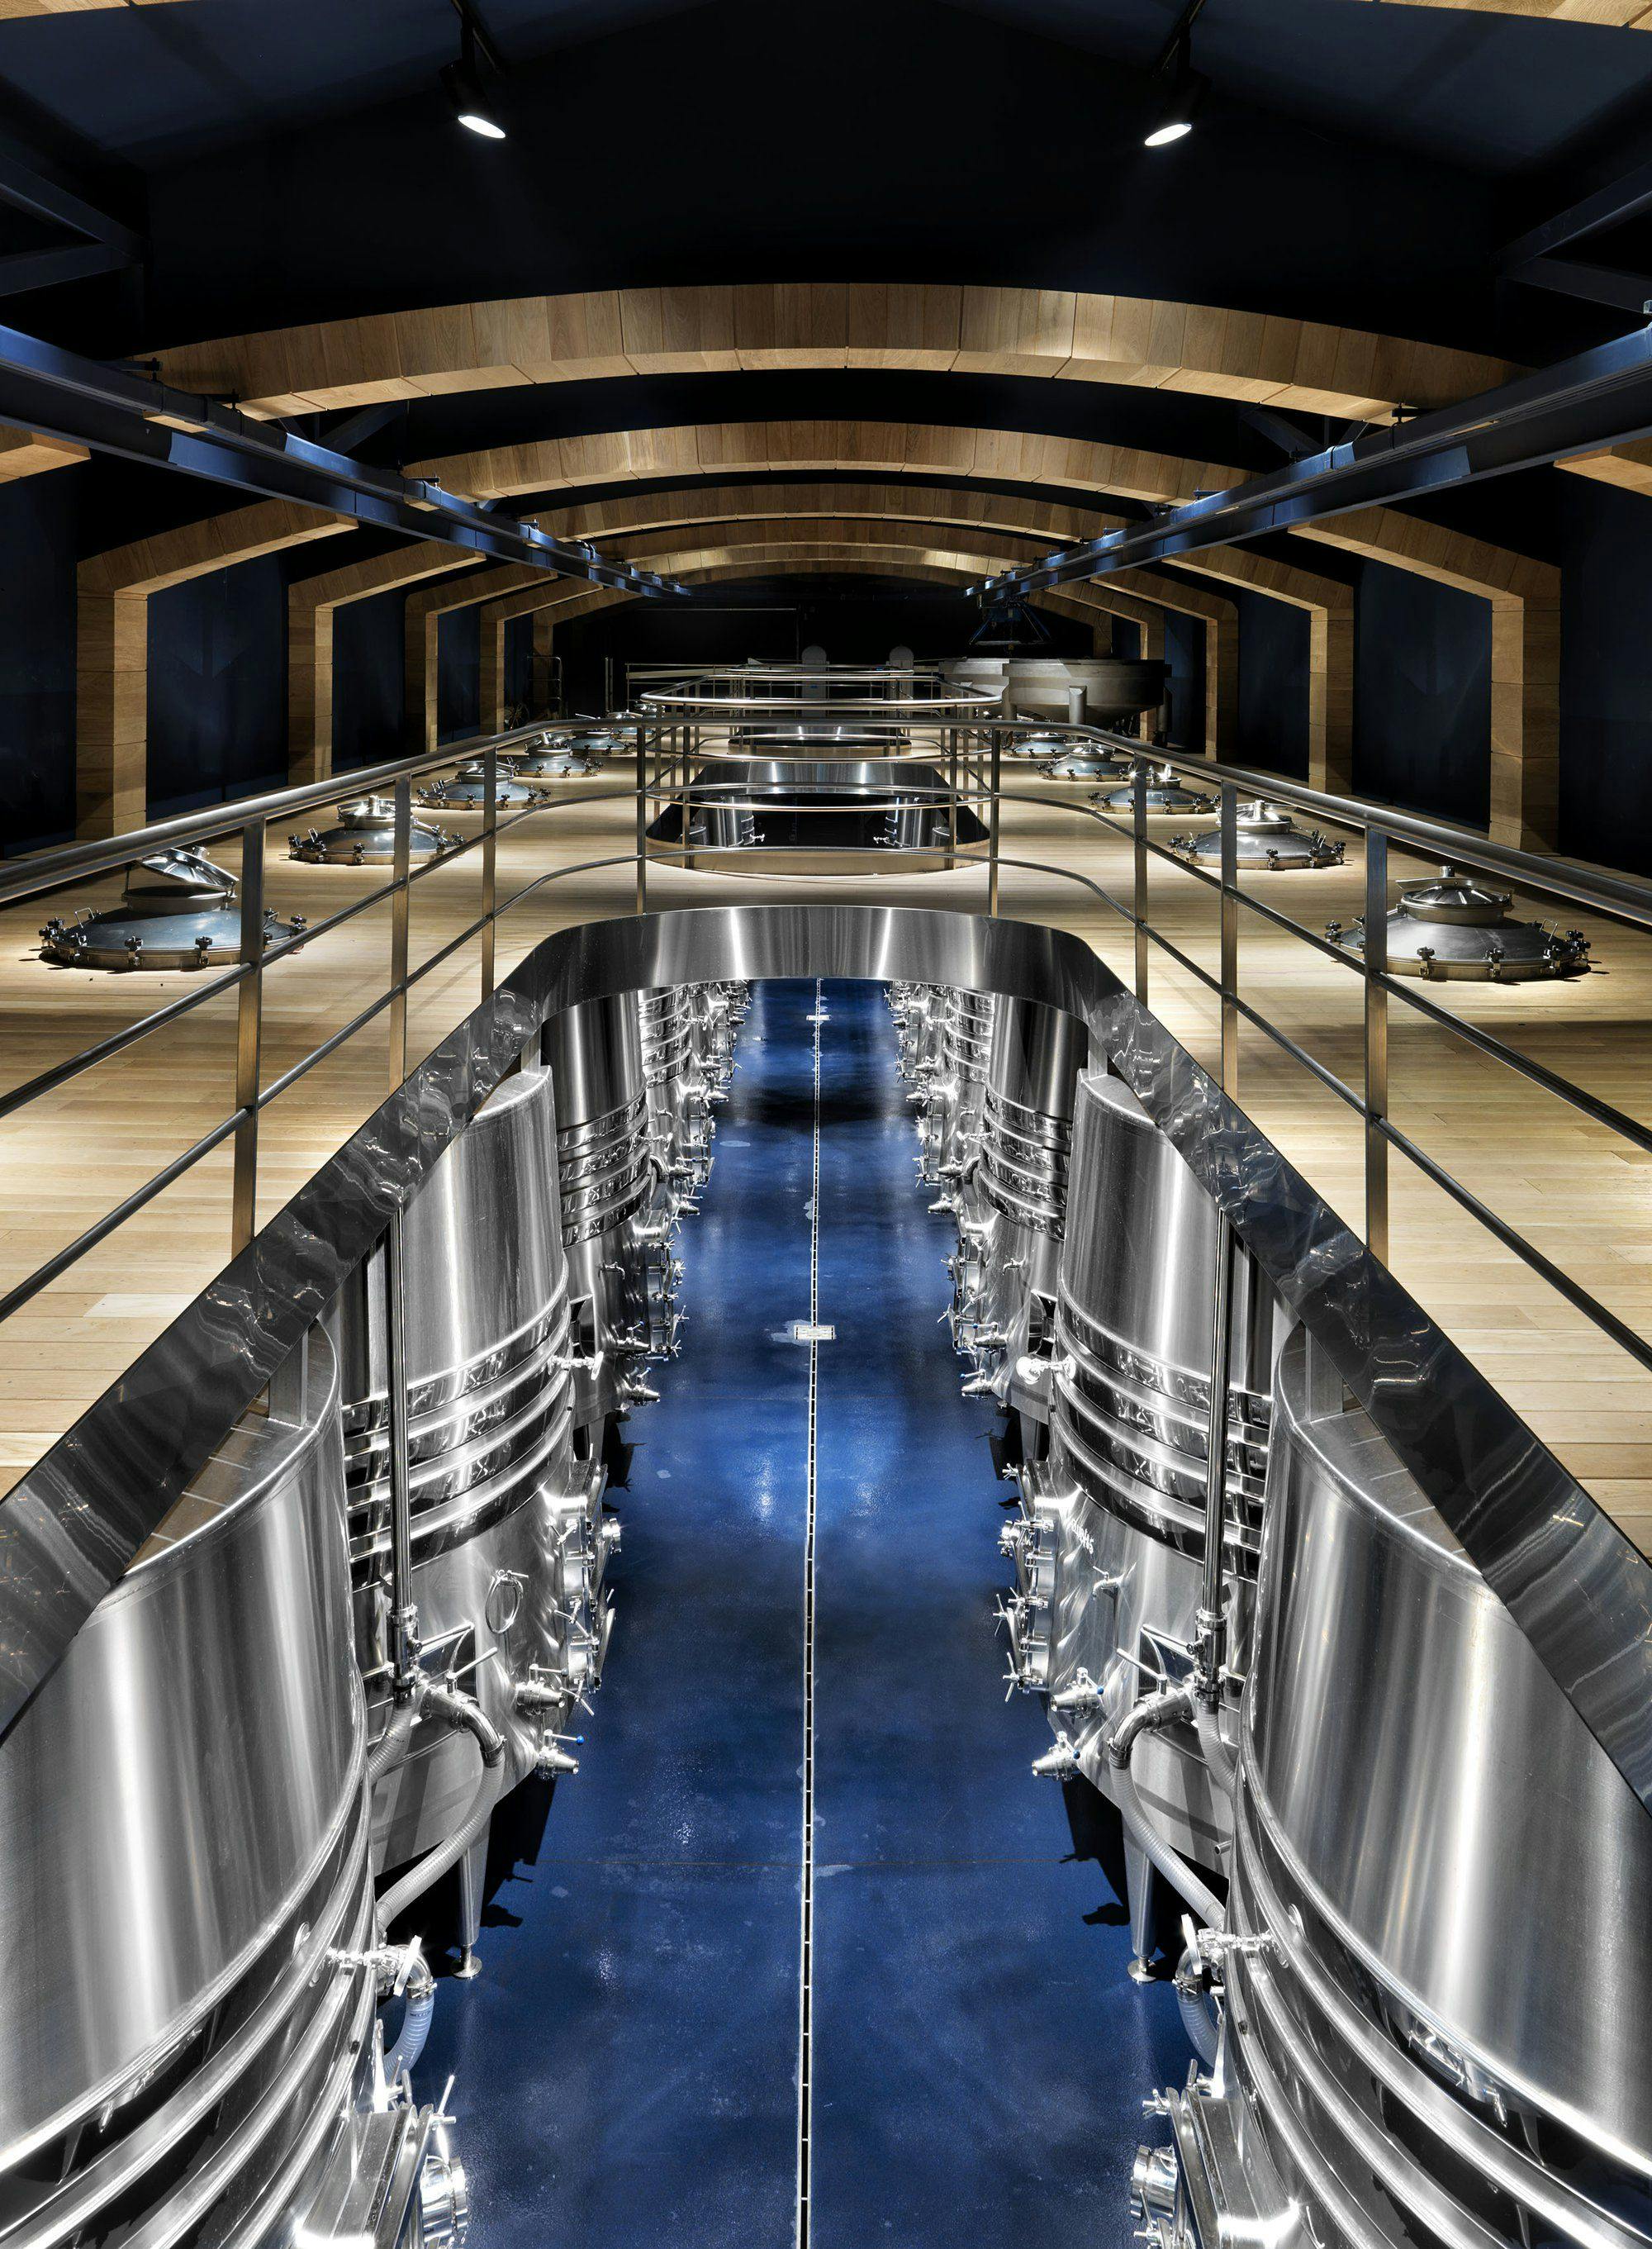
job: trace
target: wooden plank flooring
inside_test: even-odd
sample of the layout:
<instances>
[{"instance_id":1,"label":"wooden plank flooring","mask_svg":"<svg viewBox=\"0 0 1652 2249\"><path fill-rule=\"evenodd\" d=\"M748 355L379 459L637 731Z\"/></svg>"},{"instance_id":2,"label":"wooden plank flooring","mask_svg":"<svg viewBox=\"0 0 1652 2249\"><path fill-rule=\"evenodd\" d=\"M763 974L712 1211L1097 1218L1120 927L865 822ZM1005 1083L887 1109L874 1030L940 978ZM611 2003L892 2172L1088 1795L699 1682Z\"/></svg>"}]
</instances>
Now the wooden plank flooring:
<instances>
[{"instance_id":1,"label":"wooden plank flooring","mask_svg":"<svg viewBox=\"0 0 1652 2249\"><path fill-rule=\"evenodd\" d=\"M1652 1332L1652 1160L1396 1002L1391 1022L1392 1115L1439 1160L1639 1332ZM1396 1153L1391 1262L1407 1284L1639 1544L1652 1548L1652 1389L1634 1363ZM224 997L0 1125L0 1287L9 1288L216 1123L231 1104L235 1002ZM231 1158L224 1147L0 1328L0 1486L33 1462L225 1261ZM1574 984L1429 987L1429 995L1642 1120L1652 1122L1652 940L1605 924L1591 929L1599 971ZM0 915L0 1088L10 1087L190 987L183 975L120 976L44 966L34 947L45 913L113 898L119 879ZM1129 931L1073 874L1127 895L1130 854L1124 840L1070 813L1086 791L1016 774L1002 826L1005 863L1003 912L1074 929L1127 980L1132 971ZM1353 1223L1363 1210L1361 1121L1259 1032L1242 1033L1240 1099L1258 1124ZM384 1097L387 1038L382 1017L264 1112L258 1212L266 1220ZM1244 994L1347 1083L1359 1085L1362 1053L1360 980L1248 913L1240 926ZM379 906L272 971L266 983L264 1068L266 1084L374 994L388 961L388 910ZM635 828L625 777L614 773L615 798L538 815L500 838L500 897L545 869L629 851ZM632 909L634 876L630 863L569 875L544 887L500 925L500 973L556 928ZM1341 870L1248 878L1268 901L1316 929L1360 913L1362 871L1357 841ZM981 909L984 873L826 873L807 894ZM423 878L415 889L410 958L416 966L478 911L479 854ZM415 988L409 1004L408 1058L415 1062L476 1002L480 946L474 941ZM379 870L303 867L287 860L284 838L269 854L268 897L277 911L319 918L383 879ZM1152 915L1190 956L1214 972L1218 937L1213 898L1190 877L1155 863L1150 882ZM1155 949L1150 1003L1203 1063L1214 1068L1218 1032L1214 996ZM652 867L649 904L661 907L794 895L795 877ZM1395 883L1429 871L1395 856ZM561 785L563 797L590 795L590 781ZM1544 918L1567 925L1577 917L1532 906ZM1155 822L1162 838L1189 822Z\"/></svg>"}]
</instances>

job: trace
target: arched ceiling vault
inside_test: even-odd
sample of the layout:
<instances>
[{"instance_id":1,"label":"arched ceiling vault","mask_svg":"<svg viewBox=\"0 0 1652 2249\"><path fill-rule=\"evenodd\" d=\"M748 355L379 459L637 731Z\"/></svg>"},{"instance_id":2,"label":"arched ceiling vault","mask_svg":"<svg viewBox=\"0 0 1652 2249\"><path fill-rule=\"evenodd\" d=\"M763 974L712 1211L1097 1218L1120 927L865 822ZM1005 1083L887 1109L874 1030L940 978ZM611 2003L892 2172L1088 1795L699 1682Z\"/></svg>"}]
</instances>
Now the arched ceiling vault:
<instances>
[{"instance_id":1,"label":"arched ceiling vault","mask_svg":"<svg viewBox=\"0 0 1652 2249\"><path fill-rule=\"evenodd\" d=\"M1252 311L1092 292L980 285L799 283L618 290L450 305L219 339L159 352L163 379L188 390L235 397L248 413L271 417L472 390L672 374L854 368L1023 375L1167 389L1354 419L1385 419L1397 405L1444 406L1508 379L1519 370L1481 354Z\"/></svg>"}]
</instances>

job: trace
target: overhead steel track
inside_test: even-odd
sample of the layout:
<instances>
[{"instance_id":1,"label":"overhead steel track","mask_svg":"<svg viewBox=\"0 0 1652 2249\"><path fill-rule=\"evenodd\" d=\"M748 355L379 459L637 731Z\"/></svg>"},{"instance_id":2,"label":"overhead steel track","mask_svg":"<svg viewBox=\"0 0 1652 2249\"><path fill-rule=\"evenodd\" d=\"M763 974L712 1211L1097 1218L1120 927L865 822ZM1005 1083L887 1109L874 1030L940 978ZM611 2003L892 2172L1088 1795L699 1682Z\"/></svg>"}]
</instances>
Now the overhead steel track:
<instances>
[{"instance_id":1,"label":"overhead steel track","mask_svg":"<svg viewBox=\"0 0 1652 2249\"><path fill-rule=\"evenodd\" d=\"M426 481L361 462L280 425L257 422L228 404L173 389L137 369L100 363L11 328L0 327L0 420L119 457L206 479L247 495L290 500L357 519L362 526L468 548L476 553L630 594L682 593L682 586L551 537L531 524L491 512Z\"/></svg>"},{"instance_id":2,"label":"overhead steel track","mask_svg":"<svg viewBox=\"0 0 1652 2249\"><path fill-rule=\"evenodd\" d=\"M1652 435L1652 327L1643 328L1463 402L1323 450L1289 466L1170 509L1150 522L1055 552L1045 561L994 576L971 590L978 595L1018 595L1277 532L1363 508L1422 499L1464 483L1515 471Z\"/></svg>"}]
</instances>

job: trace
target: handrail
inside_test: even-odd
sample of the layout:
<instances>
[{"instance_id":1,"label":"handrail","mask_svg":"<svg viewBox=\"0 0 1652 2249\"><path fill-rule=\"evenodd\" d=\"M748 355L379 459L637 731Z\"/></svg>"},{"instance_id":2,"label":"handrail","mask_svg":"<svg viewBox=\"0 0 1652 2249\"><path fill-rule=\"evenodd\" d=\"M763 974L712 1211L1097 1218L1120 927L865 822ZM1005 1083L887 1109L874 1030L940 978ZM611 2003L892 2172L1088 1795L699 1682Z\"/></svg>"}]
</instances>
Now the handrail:
<instances>
[{"instance_id":1,"label":"handrail","mask_svg":"<svg viewBox=\"0 0 1652 2249\"><path fill-rule=\"evenodd\" d=\"M579 999L724 975L827 973L959 982L1064 1008L1080 1017L1225 1213L1292 1311L1303 1319L1401 1460L1418 1476L1546 1665L1642 1802L1652 1807L1652 1750L1644 1717L1652 1692L1652 1569L1326 1204L1081 940L1061 930L909 907L779 905L623 917L547 937L402 1084L0 1507L0 1727L9 1724L235 1420L250 1406L479 1106L538 1036L545 1017Z\"/></svg>"},{"instance_id":2,"label":"handrail","mask_svg":"<svg viewBox=\"0 0 1652 2249\"><path fill-rule=\"evenodd\" d=\"M1367 1178L1366 1248L1352 1243L1337 1221L1337 1255L1381 1268L1386 1249L1388 1155L1395 1147L1502 1245L1518 1256L1640 1365L1652 1367L1652 1346L1528 1241L1391 1121L1387 1112L1387 1009L1396 999L1642 1150L1652 1148L1652 1130L1507 1045L1483 1026L1455 1015L1388 973L1381 939L1358 956L1331 944L1239 885L1233 849L1233 811L1240 796L1257 795L1311 812L1330 824L1362 829L1368 840L1365 886L1368 929L1381 931L1387 909L1387 859L1389 843L1493 870L1539 896L1557 897L1634 926L1652 928L1652 885L1491 844L1470 830L1315 791L1291 780L1155 746L1096 727L997 719L963 726L947 719L908 723L933 739L933 761L949 770L947 787L892 791L895 801L950 801L982 812L989 829L984 843L945 846L946 863L985 876L988 921L970 926L1006 933L1017 927L997 920L1001 873L1019 869L1063 877L1098 900L1131 932L1135 944L1135 993L1133 1000L1081 946L1100 981L1084 988L1109 995L1091 1020L1104 1030L1108 1050L1215 1193L1225 1198L1232 1183L1203 1143L1219 1118L1224 1133L1242 1130L1260 1139L1237 1106L1237 1028L1242 1021L1262 1032L1364 1121ZM647 834L648 805L683 801L696 758L708 753L716 728L632 712L598 722L634 739L635 778L552 794L518 810L488 805L476 832L441 856L414 864L408 849L412 782L423 774L479 757L491 776L511 745L547 731L539 723L492 737L478 736L317 782L161 822L126 836L72 845L7 869L0 877L0 903L14 902L79 877L93 876L162 847L241 831L245 864L262 868L264 838L269 824L368 790L394 793L398 850L387 881L346 904L300 936L262 948L243 924L242 959L134 1024L122 1027L77 1057L58 1064L0 1101L0 1118L168 1024L208 999L234 990L239 994L243 1021L234 1105L189 1147L0 1300L0 1317L34 1296L228 1138L235 1139L236 1159L231 1253L240 1261L254 1243L252 1188L256 1186L258 1121L264 1111L320 1063L379 1020L387 1018L391 1105L422 1077L407 1070L407 996L419 983L479 936L482 939L482 1008L470 1017L466 1033L480 1038L490 1056L504 1051L497 1041L521 1031L520 1045L532 1031L501 996L493 1014L493 947L498 923L551 883L579 874L635 865L637 914L646 914L648 868L655 862L688 868L732 858L726 847L687 844L675 850L650 843ZM386 899L393 912L388 980L321 1042L268 1083L258 1083L257 1029L264 975L286 958ZM1612 1715L1599 1705L1610 1692L1620 1695L1635 1661L1632 1650L1614 1645L1593 1688L1582 1682L1591 1662L1576 1647L1568 1658L1559 1645L1570 1608L1532 1557L1546 1552L1541 1514L1528 1521L1524 1554L1508 1544L1509 1507L1524 1518L1505 1480L1477 1500L1484 1518L1452 1519L1470 1553L1518 1616L1573 1696L1638 1790L1652 1803L1652 1747L1612 1747ZM1238 983L1237 921L1242 905L1362 978L1365 994L1364 1083L1351 1085L1325 1066L1244 996ZM1576 1549L1566 1566L1581 1572L1581 1600L1595 1609L1647 1593L1642 1654L1652 1662L1652 1572L1500 1400L1495 1420L1506 1458L1518 1431L1528 1492L1540 1489L1557 1523L1565 1519ZM1007 749L1018 735L1034 732L1107 743L1139 760L1133 813L1119 815L1057 794L1045 782L1019 787L1004 770ZM1134 895L1123 898L1073 869L1013 856L1004 849L999 815L1005 807L1032 803L1095 824L1129 842L1133 849ZM498 836L528 821L545 821L580 805L635 808L637 834L627 848L539 870L501 898L495 884ZM1223 850L1219 872L1190 863L1148 833L1145 808L1146 767L1163 764L1213 785L1220 802ZM1222 1063L1214 1079L1207 1078L1146 1011L1148 958L1155 946L1220 1000ZM427 959L410 969L407 956L408 907L414 885L471 853L480 854L483 879L481 911ZM1155 859L1174 866L1217 894L1221 906L1221 962L1215 973L1153 924L1146 892L1146 871ZM85 1423L0 1506L0 1551L32 1524L45 1531L42 1497L86 1466ZM1169 1055L1176 1097L1205 1104L1193 1124L1162 1106L1171 1097L1155 1078L1143 1091L1141 1057L1150 1050ZM944 847L935 844L866 847L865 855L893 870L918 861L932 865ZM1426 1332L1431 1354L1426 1383L1451 1348L1414 1305L1412 1337ZM432 1154L429 1133L414 1111L397 1110L419 1145L418 1176ZM812 746L770 752L765 761L786 765L819 761ZM103 1495L115 1512L118 1544L134 1502L129 1490L124 1499ZM483 1069L464 1076L465 1101L473 1108L485 1091ZM1371 1405L1381 1427L1392 1433L1397 1405L1392 1397ZM1485 1427L1491 1389L1476 1375L1475 1410ZM1546 1622L1534 1612L1541 1598L1566 1613ZM243 884L243 918L250 898L261 904L261 885L255 881ZM449 1040L437 1049L444 1069L458 1069ZM1285 1166L1293 1193L1311 1197L1311 1190ZM1382 1283L1409 1307L1410 1301L1386 1273ZM1243 1234L1256 1214L1230 1210ZM264 1365L255 1353L236 1380ZM19 1644L17 1660L26 1671L33 1660ZM856 848L822 846L836 859ZM129 1404L142 1386L127 1385L122 1393ZM1637 1724L1644 1721L1644 1701L1633 1705ZM521 971L504 988L521 994ZM58 1527L50 1535L62 1540L62 1521L48 1505ZM1402 1432L1394 1439L1403 1457L1409 1441ZM723 910L741 915L764 910L743 906ZM1393 1384L1392 1367L1372 1379ZM1441 1435L1436 1419L1429 1423L1431 1443ZM1035 993L1059 1005L1053 988ZM1333 1284L1324 1273L1313 1285L1322 1290ZM139 1455L127 1455L140 1482ZM202 1329L191 1348L204 1348ZM809 906L809 915L837 911ZM763 881L788 879L765 871ZM1425 1411L1415 1399L1406 1411ZM880 798L860 801L872 810Z\"/></svg>"}]
</instances>

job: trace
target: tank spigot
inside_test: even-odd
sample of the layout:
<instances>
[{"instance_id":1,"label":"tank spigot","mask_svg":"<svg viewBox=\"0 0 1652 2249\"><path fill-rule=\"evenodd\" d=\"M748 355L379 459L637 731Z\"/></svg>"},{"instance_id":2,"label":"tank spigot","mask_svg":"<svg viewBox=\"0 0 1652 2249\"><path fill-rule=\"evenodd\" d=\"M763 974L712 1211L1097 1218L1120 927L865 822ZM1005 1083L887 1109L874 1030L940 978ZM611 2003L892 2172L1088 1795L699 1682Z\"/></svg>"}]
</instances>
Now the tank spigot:
<instances>
[{"instance_id":1,"label":"tank spigot","mask_svg":"<svg viewBox=\"0 0 1652 2249\"><path fill-rule=\"evenodd\" d=\"M1081 1771L1077 1753L1069 1737L1064 1732L1059 1735L1052 1748L1032 1762L1032 1770L1035 1777L1052 1778L1063 1781L1078 1776Z\"/></svg>"},{"instance_id":2,"label":"tank spigot","mask_svg":"<svg viewBox=\"0 0 1652 2249\"><path fill-rule=\"evenodd\" d=\"M543 1779L576 1776L579 1769L579 1763L564 1743L583 1744L583 1736L562 1736L552 1733L547 1736L539 1746L536 1758L536 1771Z\"/></svg>"},{"instance_id":3,"label":"tank spigot","mask_svg":"<svg viewBox=\"0 0 1652 2249\"><path fill-rule=\"evenodd\" d=\"M1179 2175L1178 2160L1174 2148L1142 2146L1138 2149L1132 2169L1129 2191L1129 2213L1137 2219L1171 2216L1175 2210Z\"/></svg>"},{"instance_id":4,"label":"tank spigot","mask_svg":"<svg viewBox=\"0 0 1652 2249\"><path fill-rule=\"evenodd\" d=\"M1050 1696L1050 1708L1063 1715L1081 1716L1093 1711L1102 1706L1102 1690L1084 1668L1080 1667L1075 1673L1070 1683Z\"/></svg>"}]
</instances>

